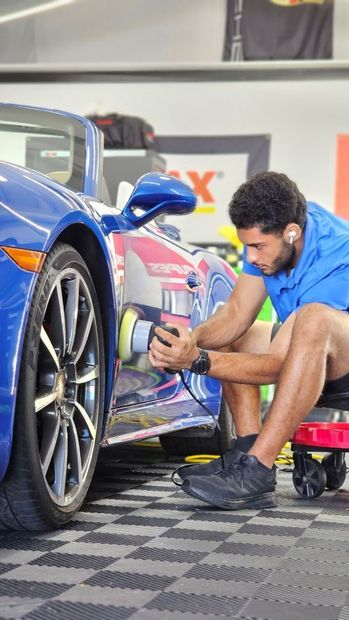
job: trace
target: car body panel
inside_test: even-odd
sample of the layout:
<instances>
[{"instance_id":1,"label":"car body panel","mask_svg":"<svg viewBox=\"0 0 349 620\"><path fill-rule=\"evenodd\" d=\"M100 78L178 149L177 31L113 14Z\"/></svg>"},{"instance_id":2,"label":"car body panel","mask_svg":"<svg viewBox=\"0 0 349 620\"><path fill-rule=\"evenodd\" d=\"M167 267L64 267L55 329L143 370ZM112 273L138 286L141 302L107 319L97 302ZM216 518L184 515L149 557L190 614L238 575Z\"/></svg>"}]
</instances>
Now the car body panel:
<instances>
[{"instance_id":1,"label":"car body panel","mask_svg":"<svg viewBox=\"0 0 349 620\"><path fill-rule=\"evenodd\" d=\"M144 319L159 325L170 323L180 323L191 329L211 315L228 297L232 289L232 281L227 280L227 266L219 259L204 251L164 237L162 230L154 226L148 232L152 235L145 237L143 232L117 238L119 243L124 240L124 256L125 282L132 286L125 285L122 299L123 307L136 306ZM196 425L198 416L202 419L200 424L212 425L212 420L207 415L188 395L178 375L170 375L155 370L149 363L147 354L135 354L130 361L122 363L118 371L118 377L114 387L112 407L117 412L108 419L107 441L119 442L134 429L140 436L142 428L158 427L157 432L168 432L167 424L171 419L176 429ZM210 401L212 410L217 416L219 405L220 383L209 377L198 377L186 371L188 384L200 400ZM187 281L195 273L200 284L196 290L189 291ZM137 289L131 285L136 280L138 284Z\"/></svg>"}]
</instances>

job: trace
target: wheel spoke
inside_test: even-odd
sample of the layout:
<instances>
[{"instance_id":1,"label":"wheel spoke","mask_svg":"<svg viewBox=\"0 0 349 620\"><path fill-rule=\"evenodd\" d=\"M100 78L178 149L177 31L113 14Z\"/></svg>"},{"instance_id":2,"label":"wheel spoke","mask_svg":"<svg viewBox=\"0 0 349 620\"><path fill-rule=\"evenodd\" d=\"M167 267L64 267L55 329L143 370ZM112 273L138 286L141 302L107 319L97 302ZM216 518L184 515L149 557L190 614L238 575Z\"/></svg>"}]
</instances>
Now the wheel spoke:
<instances>
[{"instance_id":1,"label":"wheel spoke","mask_svg":"<svg viewBox=\"0 0 349 620\"><path fill-rule=\"evenodd\" d=\"M37 412L45 408L57 399L57 391L47 393L43 394L39 394L35 399L35 412Z\"/></svg>"},{"instance_id":2,"label":"wheel spoke","mask_svg":"<svg viewBox=\"0 0 349 620\"><path fill-rule=\"evenodd\" d=\"M88 368L86 372L77 377L74 383L79 384L84 384L89 382L99 377L99 366L96 366L91 369L92 368Z\"/></svg>"},{"instance_id":3,"label":"wheel spoke","mask_svg":"<svg viewBox=\"0 0 349 620\"><path fill-rule=\"evenodd\" d=\"M54 347L44 327L42 325L41 329L40 336L41 341L44 345L49 353L56 367L57 371L60 369L58 357Z\"/></svg>"},{"instance_id":4,"label":"wheel spoke","mask_svg":"<svg viewBox=\"0 0 349 620\"><path fill-rule=\"evenodd\" d=\"M307 497L311 497L312 495L312 488L308 481L306 481L303 486L303 494L307 496Z\"/></svg>"},{"instance_id":5,"label":"wheel spoke","mask_svg":"<svg viewBox=\"0 0 349 620\"><path fill-rule=\"evenodd\" d=\"M61 356L64 356L66 349L66 323L64 303L62 289L62 281L58 280L55 288L51 297L52 308L50 326L50 336L55 345L59 348Z\"/></svg>"},{"instance_id":6,"label":"wheel spoke","mask_svg":"<svg viewBox=\"0 0 349 620\"><path fill-rule=\"evenodd\" d=\"M67 354L70 355L72 351L74 343L76 332L78 315L79 305L79 297L80 279L77 274L76 277L70 280L65 280L65 285L67 289L68 295L65 311L66 321L67 343Z\"/></svg>"},{"instance_id":7,"label":"wheel spoke","mask_svg":"<svg viewBox=\"0 0 349 620\"><path fill-rule=\"evenodd\" d=\"M54 414L50 413L44 415L43 424L43 434L41 443L40 454L43 472L45 476L46 474L52 459L57 443L58 436L60 428L60 417L55 412Z\"/></svg>"},{"instance_id":8,"label":"wheel spoke","mask_svg":"<svg viewBox=\"0 0 349 620\"><path fill-rule=\"evenodd\" d=\"M94 318L94 313L92 309L88 310L90 311L84 313L85 315L85 320L83 326L82 323L78 332L77 341L79 338L79 342L76 343L76 352L74 358L75 364L79 360L84 350L88 337L90 333Z\"/></svg>"},{"instance_id":9,"label":"wheel spoke","mask_svg":"<svg viewBox=\"0 0 349 620\"><path fill-rule=\"evenodd\" d=\"M67 424L66 420L62 420L61 427L54 456L54 462L55 478L53 486L53 490L61 501L64 499L66 483L68 459L68 441Z\"/></svg>"},{"instance_id":10,"label":"wheel spoke","mask_svg":"<svg viewBox=\"0 0 349 620\"><path fill-rule=\"evenodd\" d=\"M84 424L87 428L91 438L95 441L96 433L96 429L91 419L86 410L82 407L78 401L74 400L68 402L72 404L75 406L76 410L80 415L82 418Z\"/></svg>"},{"instance_id":11,"label":"wheel spoke","mask_svg":"<svg viewBox=\"0 0 349 620\"><path fill-rule=\"evenodd\" d=\"M82 484L82 471L81 454L78 433L73 419L70 419L68 431L69 437L69 460L71 467L71 477L73 482L78 484Z\"/></svg>"}]
</instances>

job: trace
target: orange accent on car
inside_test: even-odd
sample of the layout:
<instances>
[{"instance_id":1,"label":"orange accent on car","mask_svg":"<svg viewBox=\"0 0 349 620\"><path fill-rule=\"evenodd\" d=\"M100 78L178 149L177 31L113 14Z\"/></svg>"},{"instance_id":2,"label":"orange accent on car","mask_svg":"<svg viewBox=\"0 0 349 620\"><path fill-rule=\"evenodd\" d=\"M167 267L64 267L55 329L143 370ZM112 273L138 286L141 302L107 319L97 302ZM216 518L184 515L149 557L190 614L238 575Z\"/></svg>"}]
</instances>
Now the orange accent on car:
<instances>
[{"instance_id":1,"label":"orange accent on car","mask_svg":"<svg viewBox=\"0 0 349 620\"><path fill-rule=\"evenodd\" d=\"M20 267L25 270L33 272L40 272L42 268L46 255L45 253L21 248L7 247L1 246L1 249Z\"/></svg>"}]
</instances>

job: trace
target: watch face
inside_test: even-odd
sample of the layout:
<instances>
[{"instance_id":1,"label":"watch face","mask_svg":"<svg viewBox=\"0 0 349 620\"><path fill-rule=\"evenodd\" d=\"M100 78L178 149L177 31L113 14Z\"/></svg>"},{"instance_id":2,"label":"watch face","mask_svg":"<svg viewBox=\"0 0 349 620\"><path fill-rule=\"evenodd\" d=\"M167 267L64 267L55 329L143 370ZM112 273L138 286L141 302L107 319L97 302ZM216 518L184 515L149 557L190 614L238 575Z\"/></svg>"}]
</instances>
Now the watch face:
<instances>
[{"instance_id":1,"label":"watch face","mask_svg":"<svg viewBox=\"0 0 349 620\"><path fill-rule=\"evenodd\" d=\"M200 349L200 354L198 358L193 363L190 370L195 373L198 374L205 374L209 371L210 367L210 362L209 357L207 351L203 350Z\"/></svg>"}]
</instances>

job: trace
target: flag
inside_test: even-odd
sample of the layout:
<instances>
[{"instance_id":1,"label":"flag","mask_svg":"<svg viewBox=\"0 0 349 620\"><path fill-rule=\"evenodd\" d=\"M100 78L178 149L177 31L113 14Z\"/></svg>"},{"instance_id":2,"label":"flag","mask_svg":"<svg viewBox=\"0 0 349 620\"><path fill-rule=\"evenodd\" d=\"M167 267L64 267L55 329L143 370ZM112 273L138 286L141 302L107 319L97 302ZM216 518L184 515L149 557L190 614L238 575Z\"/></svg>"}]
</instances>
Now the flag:
<instances>
[{"instance_id":1,"label":"flag","mask_svg":"<svg viewBox=\"0 0 349 620\"><path fill-rule=\"evenodd\" d=\"M325 59L332 58L333 20L334 0L228 0L227 5L226 27L223 60L229 61L250 60L270 60Z\"/></svg>"}]
</instances>

